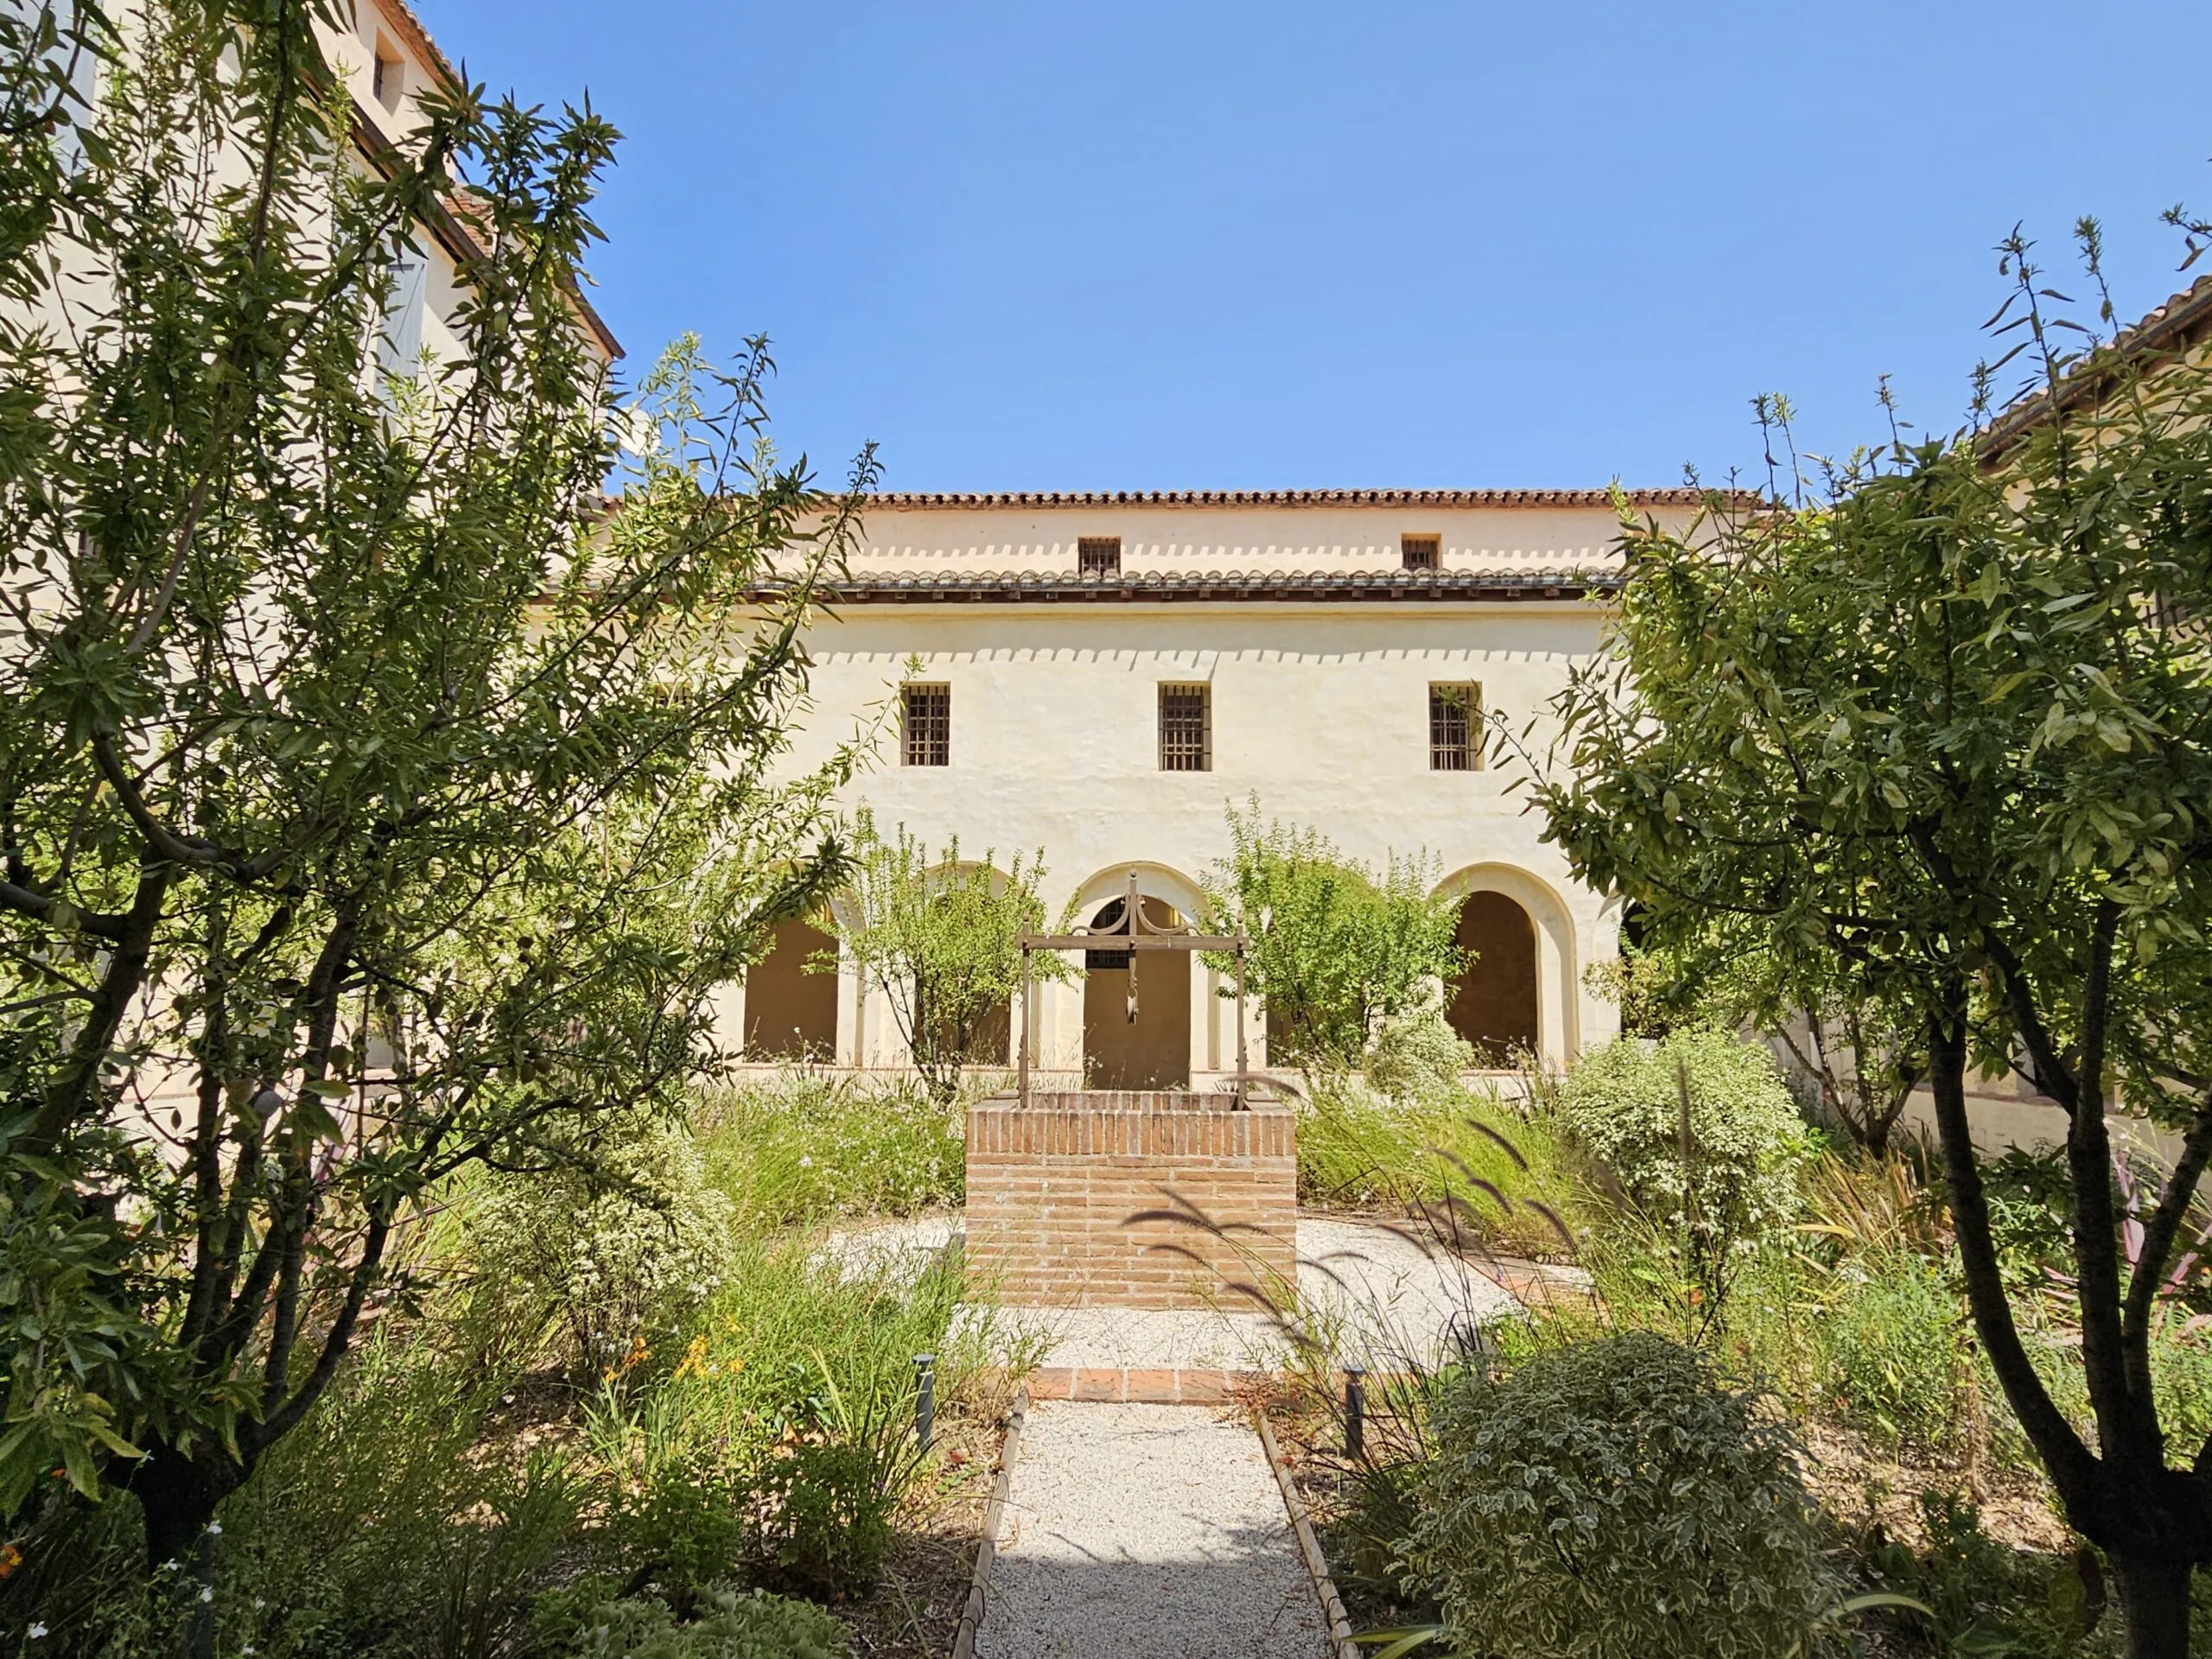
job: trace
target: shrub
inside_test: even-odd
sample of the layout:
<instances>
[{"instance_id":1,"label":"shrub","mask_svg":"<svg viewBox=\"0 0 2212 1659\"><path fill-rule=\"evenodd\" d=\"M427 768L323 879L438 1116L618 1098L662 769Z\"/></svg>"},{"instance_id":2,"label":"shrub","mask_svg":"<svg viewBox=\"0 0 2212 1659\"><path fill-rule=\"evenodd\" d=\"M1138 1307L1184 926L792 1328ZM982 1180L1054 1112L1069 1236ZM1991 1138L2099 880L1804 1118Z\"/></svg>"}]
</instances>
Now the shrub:
<instances>
[{"instance_id":1,"label":"shrub","mask_svg":"<svg viewBox=\"0 0 2212 1659\"><path fill-rule=\"evenodd\" d=\"M741 1218L764 1225L784 1225L842 1213L910 1214L928 1207L959 1205L964 1194L964 1109L942 1103L915 1079L881 1082L792 1072L709 1092L699 1102L691 1118L711 1183L732 1199Z\"/></svg>"},{"instance_id":2,"label":"shrub","mask_svg":"<svg viewBox=\"0 0 2212 1659\"><path fill-rule=\"evenodd\" d=\"M1573 1244L1560 1216L1573 1186L1554 1136L1543 1122L1523 1118L1488 1094L1471 1093L1457 1083L1401 1105L1378 1095L1355 1079L1317 1075L1310 1096L1298 1104L1297 1147L1300 1203L1404 1211L1412 1206L1460 1200L1450 1211L1459 1223L1481 1229L1488 1242L1522 1254L1555 1257Z\"/></svg>"},{"instance_id":3,"label":"shrub","mask_svg":"<svg viewBox=\"0 0 2212 1659\"><path fill-rule=\"evenodd\" d=\"M1724 1387L1697 1353L1644 1332L1541 1351L1499 1376L1465 1373L1440 1393L1426 1513L1402 1553L1407 1582L1435 1586L1457 1653L1472 1659L1641 1659L1660 1654L1751 1659L1809 1650L1838 1592L1820 1555L1812 1508L1795 1469L1796 1446L1788 1431L1747 1394Z\"/></svg>"},{"instance_id":4,"label":"shrub","mask_svg":"<svg viewBox=\"0 0 2212 1659\"><path fill-rule=\"evenodd\" d=\"M1819 1330L1824 1383L1834 1402L1856 1426L1885 1443L1933 1450L1946 1449L1967 1427L1960 1408L1974 1387L1960 1302L1934 1263L1910 1251L1895 1251L1845 1263L1837 1269L1830 1308Z\"/></svg>"},{"instance_id":5,"label":"shrub","mask_svg":"<svg viewBox=\"0 0 2212 1659\"><path fill-rule=\"evenodd\" d=\"M829 1597L866 1590L881 1565L896 1508L926 1466L912 1444L914 1354L936 1354L940 1397L956 1395L985 1358L986 1326L952 1321L965 1286L957 1260L938 1260L909 1284L893 1266L866 1274L811 1251L807 1240L747 1241L732 1254L724 1285L697 1319L677 1364L639 1389L607 1387L590 1423L608 1491L607 1511L615 1553L664 1585L690 1591L741 1567L762 1582Z\"/></svg>"},{"instance_id":6,"label":"shrub","mask_svg":"<svg viewBox=\"0 0 2212 1659\"><path fill-rule=\"evenodd\" d=\"M546 1170L491 1175L467 1197L464 1246L473 1266L470 1317L477 1331L516 1341L530 1355L552 1326L566 1333L573 1359L588 1370L620 1370L669 1338L714 1291L731 1244L733 1212L729 1198L707 1184L702 1154L683 1124L652 1118L612 1130L605 1148Z\"/></svg>"},{"instance_id":7,"label":"shrub","mask_svg":"<svg viewBox=\"0 0 2212 1659\"><path fill-rule=\"evenodd\" d=\"M801 1440L767 1459L759 1478L760 1520L749 1545L753 1573L763 1581L828 1599L865 1591L874 1584L893 1538L892 1517L910 1460L901 1457L904 1424L876 1422L833 1440Z\"/></svg>"},{"instance_id":8,"label":"shrub","mask_svg":"<svg viewBox=\"0 0 2212 1659\"><path fill-rule=\"evenodd\" d=\"M1440 1014L1432 1011L1385 1020L1368 1055L1367 1075L1370 1084L1396 1102L1408 1103L1458 1092L1461 1074L1477 1065L1477 1052L1455 1032Z\"/></svg>"},{"instance_id":9,"label":"shrub","mask_svg":"<svg viewBox=\"0 0 2212 1659\"><path fill-rule=\"evenodd\" d=\"M842 901L829 916L849 961L867 983L878 987L916 1070L938 1100L949 1105L958 1094L963 1067L977 1064L1003 1068L1007 1052L999 1020L1020 988L1023 963L1019 938L1041 930L1046 917L1038 891L1046 874L1041 852L1025 861L1018 853L1002 872L988 849L981 861L963 861L957 836L936 849L912 836L902 823L887 840L865 807L855 816L851 861ZM1033 956L1028 969L1046 979L1065 979L1072 971L1055 952Z\"/></svg>"},{"instance_id":10,"label":"shrub","mask_svg":"<svg viewBox=\"0 0 2212 1659\"><path fill-rule=\"evenodd\" d=\"M1769 1055L1720 1031L1679 1032L1653 1045L1626 1038L1584 1055L1559 1094L1559 1108L1572 1135L1613 1173L1628 1198L1659 1225L1679 1228L1687 1223L1713 1238L1748 1237L1793 1219L1800 1207L1797 1173L1813 1151L1812 1141ZM1689 1158L1684 1159L1684 1085Z\"/></svg>"},{"instance_id":11,"label":"shrub","mask_svg":"<svg viewBox=\"0 0 2212 1659\"><path fill-rule=\"evenodd\" d=\"M563 1459L543 1446L525 1458L479 1454L499 1383L467 1374L416 1333L379 1332L368 1340L299 1430L283 1439L218 1512L223 1574L213 1608L222 1653L257 1652L270 1659L499 1652L526 1627L528 1599L550 1578L579 1535L580 1488ZM19 1642L34 1622L50 1630L20 1650L114 1658L175 1650L139 1584L143 1546L136 1501L121 1494L97 1506L65 1497L20 1541L23 1565L0 1586L0 1631ZM156 1578L188 1596L194 1587L172 1574Z\"/></svg>"},{"instance_id":12,"label":"shrub","mask_svg":"<svg viewBox=\"0 0 2212 1659\"><path fill-rule=\"evenodd\" d=\"M702 1614L694 1624L679 1624L669 1607L655 1600L636 1599L607 1603L588 1614L569 1653L576 1659L844 1659L849 1649L842 1626L819 1606L763 1592L744 1593L721 1587L705 1595Z\"/></svg>"},{"instance_id":13,"label":"shrub","mask_svg":"<svg viewBox=\"0 0 2212 1659\"><path fill-rule=\"evenodd\" d=\"M2170 1306L2158 1316L2152 1328L2151 1357L2152 1373L2163 1421L2171 1440L2183 1446L2202 1446L2212 1435L2212 1347L2203 1331L2181 1312Z\"/></svg>"}]
</instances>

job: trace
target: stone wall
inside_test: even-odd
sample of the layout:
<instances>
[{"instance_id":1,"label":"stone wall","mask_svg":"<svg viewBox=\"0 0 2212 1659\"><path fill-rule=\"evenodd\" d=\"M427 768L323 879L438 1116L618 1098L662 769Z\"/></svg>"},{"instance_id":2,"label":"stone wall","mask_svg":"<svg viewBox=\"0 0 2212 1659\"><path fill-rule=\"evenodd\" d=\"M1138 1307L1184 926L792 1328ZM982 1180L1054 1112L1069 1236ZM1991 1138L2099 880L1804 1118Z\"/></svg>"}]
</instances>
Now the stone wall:
<instances>
[{"instance_id":1,"label":"stone wall","mask_svg":"<svg viewBox=\"0 0 2212 1659\"><path fill-rule=\"evenodd\" d=\"M996 1096L971 1107L967 1122L965 1255L970 1282L1010 1306L1113 1306L1159 1308L1257 1306L1224 1286L1293 1280L1295 1271L1296 1175L1294 1122L1287 1106L1265 1101L1237 1112L1227 1094L1092 1091L1034 1095L1027 1109L1014 1096ZM1224 1230L1163 1219L1129 1223L1140 1212L1186 1209Z\"/></svg>"}]
</instances>

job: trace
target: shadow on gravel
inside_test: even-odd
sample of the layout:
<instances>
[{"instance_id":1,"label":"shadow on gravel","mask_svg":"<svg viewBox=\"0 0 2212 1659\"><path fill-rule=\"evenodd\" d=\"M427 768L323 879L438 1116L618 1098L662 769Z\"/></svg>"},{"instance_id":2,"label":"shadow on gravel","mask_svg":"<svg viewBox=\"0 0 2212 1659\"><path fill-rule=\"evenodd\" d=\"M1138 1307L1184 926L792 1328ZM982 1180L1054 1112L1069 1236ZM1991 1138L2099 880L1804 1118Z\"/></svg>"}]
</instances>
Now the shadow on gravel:
<instances>
[{"instance_id":1,"label":"shadow on gravel","mask_svg":"<svg viewBox=\"0 0 2212 1659\"><path fill-rule=\"evenodd\" d=\"M995 1563L989 1601L976 1647L982 1659L1325 1659L1326 1625L1286 1524L1211 1529L1212 1541L1191 1554L1164 1560L1103 1559L1043 1527L1007 1534L1011 1551ZM1177 1517L1163 1512L1157 1518L1172 1529Z\"/></svg>"}]
</instances>

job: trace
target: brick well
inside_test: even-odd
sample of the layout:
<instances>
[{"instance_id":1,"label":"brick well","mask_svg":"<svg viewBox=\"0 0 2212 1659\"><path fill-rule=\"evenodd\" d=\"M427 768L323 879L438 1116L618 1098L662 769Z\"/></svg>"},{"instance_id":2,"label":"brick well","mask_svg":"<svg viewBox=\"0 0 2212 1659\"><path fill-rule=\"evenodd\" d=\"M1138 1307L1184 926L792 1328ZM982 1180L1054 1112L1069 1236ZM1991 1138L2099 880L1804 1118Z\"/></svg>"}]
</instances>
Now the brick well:
<instances>
[{"instance_id":1,"label":"brick well","mask_svg":"<svg viewBox=\"0 0 2212 1659\"><path fill-rule=\"evenodd\" d=\"M1281 1103L1258 1101L1239 1112L1228 1094L1087 1091L1033 1095L1026 1108L1013 1096L985 1100L971 1108L967 1119L965 1257L971 1282L1014 1306L1113 1306L1150 1308L1255 1306L1222 1287L1295 1277L1295 1121ZM1225 1238L1196 1226L1164 1220L1128 1223L1139 1212L1174 1209L1172 1192L1225 1231Z\"/></svg>"}]
</instances>

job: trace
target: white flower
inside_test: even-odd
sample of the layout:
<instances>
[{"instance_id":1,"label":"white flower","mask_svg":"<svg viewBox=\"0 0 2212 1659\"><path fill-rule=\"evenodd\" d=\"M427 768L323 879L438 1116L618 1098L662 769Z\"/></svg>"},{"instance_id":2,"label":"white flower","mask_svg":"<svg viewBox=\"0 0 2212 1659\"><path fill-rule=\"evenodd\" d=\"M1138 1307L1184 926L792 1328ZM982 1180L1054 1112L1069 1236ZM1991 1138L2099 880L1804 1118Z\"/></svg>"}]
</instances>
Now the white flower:
<instances>
[{"instance_id":1,"label":"white flower","mask_svg":"<svg viewBox=\"0 0 2212 1659\"><path fill-rule=\"evenodd\" d=\"M811 1168L813 1160L810 1156L803 1154L799 1161L799 1166L803 1168Z\"/></svg>"},{"instance_id":2,"label":"white flower","mask_svg":"<svg viewBox=\"0 0 2212 1659\"><path fill-rule=\"evenodd\" d=\"M213 1590L212 1586L202 1586L199 1593L199 1599L203 1603L212 1603L213 1597Z\"/></svg>"},{"instance_id":3,"label":"white flower","mask_svg":"<svg viewBox=\"0 0 2212 1659\"><path fill-rule=\"evenodd\" d=\"M32 1639L43 1638L48 1633L48 1627L42 1623L34 1623L28 1628L27 1636Z\"/></svg>"},{"instance_id":4,"label":"white flower","mask_svg":"<svg viewBox=\"0 0 2212 1659\"><path fill-rule=\"evenodd\" d=\"M219 1522L209 1522L207 1530L209 1536L218 1536L221 1535L223 1529Z\"/></svg>"}]
</instances>

